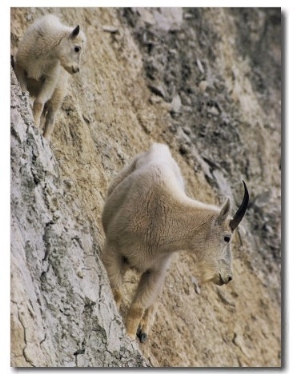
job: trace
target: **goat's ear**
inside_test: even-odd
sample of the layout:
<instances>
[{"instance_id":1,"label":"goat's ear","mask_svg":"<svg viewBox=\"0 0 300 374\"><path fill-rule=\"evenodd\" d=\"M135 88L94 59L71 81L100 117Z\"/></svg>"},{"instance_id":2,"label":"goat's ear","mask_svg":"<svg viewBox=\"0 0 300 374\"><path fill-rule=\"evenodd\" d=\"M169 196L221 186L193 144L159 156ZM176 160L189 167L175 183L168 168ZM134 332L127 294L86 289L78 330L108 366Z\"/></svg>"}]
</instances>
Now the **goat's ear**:
<instances>
[{"instance_id":1,"label":"goat's ear","mask_svg":"<svg viewBox=\"0 0 300 374\"><path fill-rule=\"evenodd\" d=\"M76 26L70 35L70 38L76 38L74 37L78 36L80 30L80 26L78 26L80 25Z\"/></svg>"},{"instance_id":2,"label":"goat's ear","mask_svg":"<svg viewBox=\"0 0 300 374\"><path fill-rule=\"evenodd\" d=\"M216 221L222 223L220 222L224 222L228 216L228 215L230 212L230 208L231 208L230 204L230 200L228 196L227 198L221 209Z\"/></svg>"}]
</instances>

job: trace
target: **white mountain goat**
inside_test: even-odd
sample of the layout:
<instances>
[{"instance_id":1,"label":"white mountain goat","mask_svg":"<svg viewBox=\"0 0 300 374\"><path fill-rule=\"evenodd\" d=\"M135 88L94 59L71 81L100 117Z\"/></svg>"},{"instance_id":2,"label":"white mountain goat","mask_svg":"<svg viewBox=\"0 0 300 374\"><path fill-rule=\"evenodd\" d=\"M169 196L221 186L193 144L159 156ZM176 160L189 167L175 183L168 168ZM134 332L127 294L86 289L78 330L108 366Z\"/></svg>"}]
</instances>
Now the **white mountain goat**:
<instances>
[{"instance_id":1,"label":"white mountain goat","mask_svg":"<svg viewBox=\"0 0 300 374\"><path fill-rule=\"evenodd\" d=\"M43 17L35 22L28 28L20 42L16 56L14 66L16 75L23 91L28 90L31 96L35 98L33 105L33 113L35 125L41 129L45 138L49 138L53 130L54 126L56 112L60 108L66 93L67 86L68 74L74 74L80 71L80 57L86 43L86 38L79 25L73 28L61 24L59 19L55 16L50 14Z\"/></svg>"},{"instance_id":2,"label":"white mountain goat","mask_svg":"<svg viewBox=\"0 0 300 374\"><path fill-rule=\"evenodd\" d=\"M185 193L183 180L178 165L172 157L168 147L162 144L153 144L149 151L138 155L129 166L125 167L116 178L109 188L102 217L102 221L106 236L105 248L101 257L107 272L117 306L121 304L121 288L125 271L129 268L133 268L142 274L138 287L126 319L126 328L130 337L134 338L136 333L141 342L145 341L149 332L154 316L155 308L154 303L163 287L166 272L174 252L185 249L191 252L199 265L202 275L202 282L211 281L218 285L227 284L232 278L231 254L230 241L233 232L243 218L247 208L249 195L244 181L244 195L243 202L233 218L229 218L230 208L230 201L228 197L221 208L199 202L188 197Z\"/></svg>"}]
</instances>

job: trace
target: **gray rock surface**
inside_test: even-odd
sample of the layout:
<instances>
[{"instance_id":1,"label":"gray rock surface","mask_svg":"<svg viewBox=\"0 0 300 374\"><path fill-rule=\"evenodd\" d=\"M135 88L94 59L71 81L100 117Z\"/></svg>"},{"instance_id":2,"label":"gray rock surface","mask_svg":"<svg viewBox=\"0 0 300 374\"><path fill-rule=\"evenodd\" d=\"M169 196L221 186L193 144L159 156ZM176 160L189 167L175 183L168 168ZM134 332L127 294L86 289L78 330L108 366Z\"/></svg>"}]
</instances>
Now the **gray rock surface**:
<instances>
[{"instance_id":1,"label":"gray rock surface","mask_svg":"<svg viewBox=\"0 0 300 374\"><path fill-rule=\"evenodd\" d=\"M104 268L99 258L99 235L96 228L90 225L80 208L80 203L70 192L75 186L61 177L58 164L48 142L41 137L37 128L33 126L32 118L28 109L28 96L22 94L13 72L12 74L11 107L11 166L12 170L11 189L11 228L12 232L11 255L11 308L12 340L15 345L11 357L13 366L24 367L28 366L43 367L143 367L147 364L136 344L126 337L123 323L114 304Z\"/></svg>"}]
</instances>

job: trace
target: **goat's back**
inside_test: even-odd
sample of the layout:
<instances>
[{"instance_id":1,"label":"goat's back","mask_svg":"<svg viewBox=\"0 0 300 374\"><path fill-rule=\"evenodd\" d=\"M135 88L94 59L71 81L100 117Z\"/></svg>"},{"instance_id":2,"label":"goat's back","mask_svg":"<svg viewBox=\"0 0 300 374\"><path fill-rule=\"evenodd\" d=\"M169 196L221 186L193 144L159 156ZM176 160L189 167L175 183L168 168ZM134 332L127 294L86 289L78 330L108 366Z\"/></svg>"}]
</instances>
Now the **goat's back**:
<instances>
[{"instance_id":1,"label":"goat's back","mask_svg":"<svg viewBox=\"0 0 300 374\"><path fill-rule=\"evenodd\" d=\"M120 247L121 243L136 241L142 243L151 231L151 237L156 236L157 231L163 230L164 222L166 218L167 210L171 208L175 201L185 196L184 189L184 184L179 167L171 155L169 149L166 145L155 143L148 152L143 153L136 157L132 163L127 169L129 170L114 188L108 197L105 204L102 219L104 229L107 237L117 242Z\"/></svg>"},{"instance_id":2,"label":"goat's back","mask_svg":"<svg viewBox=\"0 0 300 374\"><path fill-rule=\"evenodd\" d=\"M54 67L57 63L57 59L52 56L53 51L60 42L63 37L67 36L72 29L61 24L59 19L55 16L50 14L43 17L34 22L25 32L22 39L19 44L16 56L16 62L17 68L26 69L28 77L36 79L39 79L41 75L47 73L50 66Z\"/></svg>"},{"instance_id":3,"label":"goat's back","mask_svg":"<svg viewBox=\"0 0 300 374\"><path fill-rule=\"evenodd\" d=\"M31 58L41 58L45 54L49 53L60 41L61 37L69 31L69 28L61 24L59 19L55 16L50 14L43 17L34 22L32 25L30 25L24 34L18 48L18 55L20 56L27 55L31 54Z\"/></svg>"}]
</instances>

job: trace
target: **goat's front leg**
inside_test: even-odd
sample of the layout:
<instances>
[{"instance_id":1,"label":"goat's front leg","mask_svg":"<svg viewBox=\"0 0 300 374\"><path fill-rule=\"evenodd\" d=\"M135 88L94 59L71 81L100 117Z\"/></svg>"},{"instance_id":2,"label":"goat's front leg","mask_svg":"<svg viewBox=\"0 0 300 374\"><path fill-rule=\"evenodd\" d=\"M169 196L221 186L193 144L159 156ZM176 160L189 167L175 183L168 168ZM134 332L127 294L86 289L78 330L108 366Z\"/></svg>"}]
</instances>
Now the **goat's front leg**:
<instances>
[{"instance_id":1,"label":"goat's front leg","mask_svg":"<svg viewBox=\"0 0 300 374\"><path fill-rule=\"evenodd\" d=\"M138 328L146 310L145 318L148 318L146 308L150 309L149 312L152 312L151 306L158 296L163 286L166 272L165 268L162 270L150 270L142 274L134 299L129 309L126 321L126 329L129 336L134 340L136 335L138 332L139 338L141 333ZM149 331L148 329L144 334L142 339L140 338L141 341L145 341L147 337Z\"/></svg>"},{"instance_id":2,"label":"goat's front leg","mask_svg":"<svg viewBox=\"0 0 300 374\"><path fill-rule=\"evenodd\" d=\"M157 306L157 302L155 302L155 303L145 310L144 314L141 320L138 328L137 335L141 343L144 343L147 339L152 326L154 321L154 319L156 312Z\"/></svg>"},{"instance_id":3,"label":"goat's front leg","mask_svg":"<svg viewBox=\"0 0 300 374\"><path fill-rule=\"evenodd\" d=\"M40 125L41 115L43 110L44 104L44 102L43 101L39 99L35 99L33 105L33 111L34 123L38 128Z\"/></svg>"},{"instance_id":4,"label":"goat's front leg","mask_svg":"<svg viewBox=\"0 0 300 374\"><path fill-rule=\"evenodd\" d=\"M65 96L67 83L68 79L68 74L63 72L64 73L60 74L59 81L55 90L54 91L52 96L50 100L48 101L45 121L45 125L43 131L43 135L46 139L50 139L50 137L53 131L54 127L56 114L58 110L59 110L61 106Z\"/></svg>"},{"instance_id":5,"label":"goat's front leg","mask_svg":"<svg viewBox=\"0 0 300 374\"><path fill-rule=\"evenodd\" d=\"M33 112L34 122L37 127L40 127L41 123L41 118L43 111L45 103L50 99L54 91L56 83L56 79L51 77L48 77L43 81L41 89L38 95L35 99L33 105Z\"/></svg>"}]
</instances>

